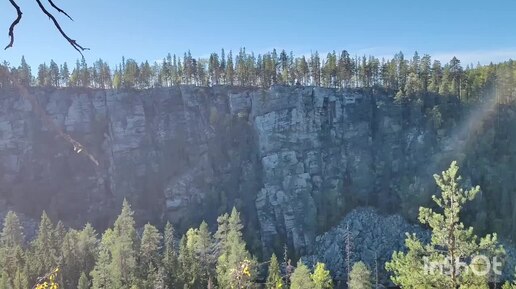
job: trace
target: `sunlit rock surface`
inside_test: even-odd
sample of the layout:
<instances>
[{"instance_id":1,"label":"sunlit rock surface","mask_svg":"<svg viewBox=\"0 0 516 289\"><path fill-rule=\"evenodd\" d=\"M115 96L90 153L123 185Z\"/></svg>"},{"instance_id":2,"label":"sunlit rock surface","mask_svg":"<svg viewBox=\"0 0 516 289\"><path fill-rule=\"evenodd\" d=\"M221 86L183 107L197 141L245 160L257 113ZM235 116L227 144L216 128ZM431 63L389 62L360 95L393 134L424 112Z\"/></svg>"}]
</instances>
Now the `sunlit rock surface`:
<instances>
[{"instance_id":1,"label":"sunlit rock surface","mask_svg":"<svg viewBox=\"0 0 516 289\"><path fill-rule=\"evenodd\" d=\"M228 87L220 86L209 88L183 86L179 87L113 91L73 88L60 89L34 88L30 90L42 107L60 129L82 144L99 162L98 167L83 153L76 153L72 146L46 125L30 105L13 90L1 90L0 95L0 196L7 209L13 209L37 219L43 210L71 225L80 226L88 220L101 229L108 226L118 213L124 197L132 203L139 223L151 222L159 224L171 219L180 229L199 224L203 218L213 225L217 215L228 211L234 206L242 211L249 238L260 241L250 246L262 249L265 255L286 243L295 250L298 256L312 253L316 235L339 223L344 215L355 207L366 205L388 212L399 210L400 202L398 191L402 183L419 184L413 188L418 198L425 199L422 188L432 183L431 174L442 168L441 146L434 131L429 129L418 105L403 107L394 103L391 96L372 90L342 90L325 88L276 86L270 89Z\"/></svg>"}]
</instances>

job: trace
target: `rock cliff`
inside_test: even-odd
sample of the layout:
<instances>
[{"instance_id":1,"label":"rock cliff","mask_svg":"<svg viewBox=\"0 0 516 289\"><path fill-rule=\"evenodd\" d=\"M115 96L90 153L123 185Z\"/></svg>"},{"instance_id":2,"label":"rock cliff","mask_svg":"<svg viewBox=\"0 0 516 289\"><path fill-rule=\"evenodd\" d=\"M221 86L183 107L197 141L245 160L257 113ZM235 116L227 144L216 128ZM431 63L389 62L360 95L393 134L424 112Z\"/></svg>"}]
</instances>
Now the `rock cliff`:
<instances>
[{"instance_id":1,"label":"rock cliff","mask_svg":"<svg viewBox=\"0 0 516 289\"><path fill-rule=\"evenodd\" d=\"M138 91L134 90L112 91L72 88L61 89L33 88L30 92L37 97L39 104L60 128L82 144L99 162L98 166L79 154L53 130L45 126L30 104L14 90L1 90L0 98L0 209L14 209L36 219L44 209L52 216L77 226L89 221L102 228L115 218L124 197L132 203L140 223L170 220L183 229L204 219L213 224L217 215L235 206L242 211L249 236L261 242L252 245L267 254L274 248L281 248L285 242L295 249L298 255L310 254L314 247L316 235L339 223L344 215L356 206L367 205L389 212L400 211L403 197L400 187L407 182L414 194L406 197L423 203L429 195L422 190L431 183L431 174L447 166L454 147L446 149L447 144L423 114L422 104L397 105L387 93L371 90L341 90L325 88L276 86L270 89L227 87L220 86L208 88L181 86ZM409 215L418 211L416 207L405 209Z\"/></svg>"}]
</instances>

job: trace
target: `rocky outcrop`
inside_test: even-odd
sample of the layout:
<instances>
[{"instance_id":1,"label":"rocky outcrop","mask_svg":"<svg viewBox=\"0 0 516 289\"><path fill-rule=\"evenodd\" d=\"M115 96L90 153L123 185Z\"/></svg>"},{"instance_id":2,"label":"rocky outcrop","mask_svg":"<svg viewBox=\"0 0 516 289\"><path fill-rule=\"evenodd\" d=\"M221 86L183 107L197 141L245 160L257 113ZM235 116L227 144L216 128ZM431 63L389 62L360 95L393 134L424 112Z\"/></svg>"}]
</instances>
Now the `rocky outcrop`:
<instances>
[{"instance_id":1,"label":"rocky outcrop","mask_svg":"<svg viewBox=\"0 0 516 289\"><path fill-rule=\"evenodd\" d=\"M323 234L317 236L313 249L313 254L301 257L301 261L312 268L318 262L324 263L330 271L336 283L342 286L346 284L348 268L347 255L349 251L349 262L352 267L355 262L362 261L368 266L374 278L378 272L378 281L381 286L388 284L393 285L390 279L390 275L385 268L385 264L392 259L393 251L406 251L405 241L407 233L414 234L425 244L430 243L431 231L416 224L411 224L398 214L383 214L372 208L358 208L346 215L340 223ZM504 247L505 254L498 260L502 262L502 276L497 281L510 280L513 276L516 263L516 248L512 243L502 239L499 243ZM349 250L346 248L349 243Z\"/></svg>"},{"instance_id":2,"label":"rocky outcrop","mask_svg":"<svg viewBox=\"0 0 516 289\"><path fill-rule=\"evenodd\" d=\"M389 284L389 275L385 269L385 263L391 259L394 251L405 251L406 233L413 233L424 242L429 242L430 233L415 225L411 225L399 215L383 215L371 208L361 208L352 211L336 226L327 232L317 237L314 248L314 254L302 257L302 261L308 265L312 266L317 262L323 262L332 273L336 282L344 284L347 279L347 252L351 253L349 258L351 267L356 262L363 261L374 273L378 272L379 284ZM349 251L345 248L349 242Z\"/></svg>"},{"instance_id":3,"label":"rocky outcrop","mask_svg":"<svg viewBox=\"0 0 516 289\"><path fill-rule=\"evenodd\" d=\"M89 220L102 229L115 218L124 197L132 203L139 222L159 223L170 220L183 229L205 219L214 225L216 216L235 206L243 212L244 220L250 238L262 241L252 247L262 248L265 255L287 243L300 255L310 254L316 241L315 236L340 222L345 213L360 205L374 206L385 212L400 210L401 184L412 184L410 198L417 196L416 203L429 195L423 189L431 183L431 174L449 164L436 132L423 115L421 104L397 105L387 93L373 90L342 90L325 88L276 86L270 89L228 87L218 86L209 88L182 86L181 87L112 91L72 88L61 89L33 88L31 92L58 127L81 143L99 162L98 167L83 154L79 154L53 130L47 127L29 103L12 90L1 90L0 95L0 197L7 207L37 218L44 208L52 216L78 226Z\"/></svg>"}]
</instances>

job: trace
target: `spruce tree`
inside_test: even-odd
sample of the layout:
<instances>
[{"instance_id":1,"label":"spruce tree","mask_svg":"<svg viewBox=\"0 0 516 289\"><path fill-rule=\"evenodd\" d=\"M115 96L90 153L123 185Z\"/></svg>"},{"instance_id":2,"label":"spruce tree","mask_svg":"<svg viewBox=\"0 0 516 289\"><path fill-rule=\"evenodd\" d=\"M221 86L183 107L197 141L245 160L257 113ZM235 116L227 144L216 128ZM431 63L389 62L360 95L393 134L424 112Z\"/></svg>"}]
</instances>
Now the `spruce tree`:
<instances>
[{"instance_id":1,"label":"spruce tree","mask_svg":"<svg viewBox=\"0 0 516 289\"><path fill-rule=\"evenodd\" d=\"M111 258L112 256L111 272L113 280L113 283L120 286L120 288L125 288L130 286L134 280L136 269L136 251L137 247L136 238L135 222L133 218L133 212L127 200L124 199L121 213L115 222L113 230L113 237L114 241L110 248Z\"/></svg>"},{"instance_id":2,"label":"spruce tree","mask_svg":"<svg viewBox=\"0 0 516 289\"><path fill-rule=\"evenodd\" d=\"M314 272L315 273L311 274L311 278L314 284L314 289L332 289L333 285L332 278L329 271L325 268L325 264L323 263L318 262L315 267Z\"/></svg>"},{"instance_id":3,"label":"spruce tree","mask_svg":"<svg viewBox=\"0 0 516 289\"><path fill-rule=\"evenodd\" d=\"M4 218L2 233L0 235L0 268L5 274L5 282L8 282L12 287L12 282L18 269L23 267L23 252L22 248L24 241L23 229L19 219L15 213L10 210Z\"/></svg>"},{"instance_id":4,"label":"spruce tree","mask_svg":"<svg viewBox=\"0 0 516 289\"><path fill-rule=\"evenodd\" d=\"M106 230L102 238L99 255L94 269L91 274L93 279L93 288L129 288L136 282L137 266L136 254L138 247L136 240L136 235L135 222L133 218L133 212L128 202L125 199L122 206L122 211L115 221L113 229Z\"/></svg>"},{"instance_id":5,"label":"spruce tree","mask_svg":"<svg viewBox=\"0 0 516 289\"><path fill-rule=\"evenodd\" d=\"M201 272L201 284L206 285L212 280L213 274L213 268L215 264L215 259L212 252L213 248L213 243L211 234L209 231L207 223L203 221L197 231L197 236L195 244L195 249L196 259L198 260Z\"/></svg>"},{"instance_id":6,"label":"spruce tree","mask_svg":"<svg viewBox=\"0 0 516 289\"><path fill-rule=\"evenodd\" d=\"M300 262L294 271L291 276L291 284L290 289L312 289L314 288L314 284L311 278L310 277L310 272L307 266L304 264Z\"/></svg>"},{"instance_id":7,"label":"spruce tree","mask_svg":"<svg viewBox=\"0 0 516 289\"><path fill-rule=\"evenodd\" d=\"M59 267L61 268L61 272L60 277L64 278L60 283L68 288L75 288L78 280L82 271L81 264L79 259L77 255L78 251L76 246L77 242L78 231L71 229L66 234L63 240L62 245L60 249Z\"/></svg>"},{"instance_id":8,"label":"spruce tree","mask_svg":"<svg viewBox=\"0 0 516 289\"><path fill-rule=\"evenodd\" d=\"M268 274L266 282L266 288L269 289L278 289L283 288L284 284L282 279L278 260L275 254L273 253L271 257L270 262L268 269Z\"/></svg>"},{"instance_id":9,"label":"spruce tree","mask_svg":"<svg viewBox=\"0 0 516 289\"><path fill-rule=\"evenodd\" d=\"M78 281L77 289L90 289L89 282L87 275L83 272L82 272Z\"/></svg>"},{"instance_id":10,"label":"spruce tree","mask_svg":"<svg viewBox=\"0 0 516 289\"><path fill-rule=\"evenodd\" d=\"M498 245L496 233L479 239L473 232L473 228L466 228L460 220L460 213L465 203L472 200L480 190L479 186L472 188L464 189L460 186L461 178L458 174L459 167L454 160L448 170L433 176L441 192L441 195L432 197L441 213L437 212L430 208L420 208L419 219L421 223L430 227L432 235L429 245L422 243L414 234L408 236L405 242L408 252L395 252L391 261L386 264L386 269L394 274L391 278L394 283L405 288L466 288L470 286L487 286L488 276L482 276L482 278L474 274L470 274L471 270L459 270L455 264L471 259L476 255L483 255L489 258L503 254L503 248ZM432 268L431 264L444 265L449 272ZM471 266L478 266L482 264L471 264Z\"/></svg>"},{"instance_id":11,"label":"spruce tree","mask_svg":"<svg viewBox=\"0 0 516 289\"><path fill-rule=\"evenodd\" d=\"M216 268L218 284L224 288L239 287L243 288L250 285L254 276L254 269L256 265L250 254L246 249L246 245L242 238L242 227L239 213L234 207L229 218L223 218L223 223L219 223L219 229L217 233L220 248L218 260Z\"/></svg>"},{"instance_id":12,"label":"spruce tree","mask_svg":"<svg viewBox=\"0 0 516 289\"><path fill-rule=\"evenodd\" d=\"M171 223L167 221L164 231L164 249L162 262L163 266L164 284L169 288L177 288L179 265L178 267L177 253L174 246L174 229Z\"/></svg>"},{"instance_id":13,"label":"spruce tree","mask_svg":"<svg viewBox=\"0 0 516 289\"><path fill-rule=\"evenodd\" d=\"M6 271L1 271L0 280L0 289L10 289L9 278Z\"/></svg>"},{"instance_id":14,"label":"spruce tree","mask_svg":"<svg viewBox=\"0 0 516 289\"><path fill-rule=\"evenodd\" d=\"M144 229L141 241L139 259L140 257L140 262L139 277L143 284L143 288L152 288L156 281L158 277L158 269L160 266L159 251L162 247L160 246L162 237L158 230L153 226L149 224L144 225Z\"/></svg>"},{"instance_id":15,"label":"spruce tree","mask_svg":"<svg viewBox=\"0 0 516 289\"><path fill-rule=\"evenodd\" d=\"M97 234L91 224L87 223L82 230L78 232L76 248L76 255L78 260L80 264L80 268L87 274L93 270L97 256L98 252L97 243Z\"/></svg>"},{"instance_id":16,"label":"spruce tree","mask_svg":"<svg viewBox=\"0 0 516 289\"><path fill-rule=\"evenodd\" d=\"M98 258L97 258L95 266L91 273L92 281L92 289L114 288L118 288L113 286L112 278L111 273L112 269L111 268L112 259L110 249L114 242L113 237L113 229L107 229L103 234L99 250Z\"/></svg>"},{"instance_id":17,"label":"spruce tree","mask_svg":"<svg viewBox=\"0 0 516 289\"><path fill-rule=\"evenodd\" d=\"M371 272L363 262L357 262L352 266L352 270L351 270L348 284L348 288L351 289L369 289L373 288L371 277Z\"/></svg>"},{"instance_id":18,"label":"spruce tree","mask_svg":"<svg viewBox=\"0 0 516 289\"><path fill-rule=\"evenodd\" d=\"M31 268L35 268L32 272L31 280L35 280L35 278L43 276L52 271L58 264L57 260L58 256L55 244L59 241L55 239L55 231L52 223L46 212L43 212L40 223L37 236L32 245L32 253L30 257Z\"/></svg>"}]
</instances>

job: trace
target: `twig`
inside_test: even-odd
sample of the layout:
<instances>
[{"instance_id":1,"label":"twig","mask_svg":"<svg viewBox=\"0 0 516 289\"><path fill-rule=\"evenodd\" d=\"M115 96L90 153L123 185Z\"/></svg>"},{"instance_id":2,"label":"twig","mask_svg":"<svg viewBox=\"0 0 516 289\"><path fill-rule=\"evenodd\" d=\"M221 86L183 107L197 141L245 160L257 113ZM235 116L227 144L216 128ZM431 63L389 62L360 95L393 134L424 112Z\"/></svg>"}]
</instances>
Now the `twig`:
<instances>
[{"instance_id":1,"label":"twig","mask_svg":"<svg viewBox=\"0 0 516 289\"><path fill-rule=\"evenodd\" d=\"M14 8L16 9L17 13L17 17L12 23L9 29L9 33L8 34L10 38L10 42L9 43L4 49L5 50L13 46L14 40L14 30L15 26L19 23L22 17L22 13L23 14L20 8L16 3L14 0L9 0L9 1Z\"/></svg>"},{"instance_id":2,"label":"twig","mask_svg":"<svg viewBox=\"0 0 516 289\"><path fill-rule=\"evenodd\" d=\"M45 8L41 2L41 0L36 0L40 8L43 12L45 14L52 20L55 26L64 38L69 42L72 47L76 50L83 56L82 52L89 49L82 46L77 43L76 40L71 39L68 35L64 32L59 23L53 15Z\"/></svg>"},{"instance_id":3,"label":"twig","mask_svg":"<svg viewBox=\"0 0 516 289\"><path fill-rule=\"evenodd\" d=\"M65 11L61 9L57 6L54 4L52 0L48 0L49 4L56 10L61 13L65 15L72 21L74 21Z\"/></svg>"}]
</instances>

